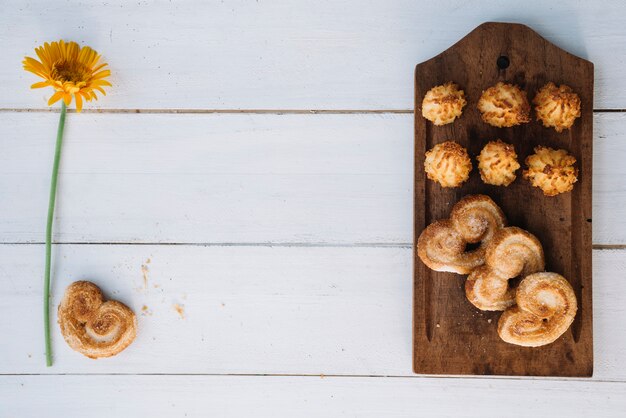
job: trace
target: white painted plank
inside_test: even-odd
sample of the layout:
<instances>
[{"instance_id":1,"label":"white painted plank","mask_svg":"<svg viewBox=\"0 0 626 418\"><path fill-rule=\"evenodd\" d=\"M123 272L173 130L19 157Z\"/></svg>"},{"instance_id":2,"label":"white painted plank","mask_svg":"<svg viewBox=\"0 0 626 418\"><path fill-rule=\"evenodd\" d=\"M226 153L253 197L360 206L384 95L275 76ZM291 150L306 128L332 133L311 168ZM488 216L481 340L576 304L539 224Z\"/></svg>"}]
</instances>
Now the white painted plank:
<instances>
[{"instance_id":1,"label":"white painted plank","mask_svg":"<svg viewBox=\"0 0 626 418\"><path fill-rule=\"evenodd\" d=\"M46 417L82 416L88 410L90 417L209 417L367 417L414 417L487 418L544 416L569 418L595 416L600 417L622 417L626 404L626 383L559 381L473 380L445 379L299 377L224 376L1 376L0 381L0 400L4 417L39 418L44 410Z\"/></svg>"},{"instance_id":2,"label":"white painted plank","mask_svg":"<svg viewBox=\"0 0 626 418\"><path fill-rule=\"evenodd\" d=\"M350 244L355 243L410 243L412 239L412 186L413 156L412 115L382 114L355 115L141 114L84 114L69 116L61 170L55 238L59 242L310 243ZM41 242L43 238L57 115L52 114L0 112L0 242ZM595 116L594 173L594 244L626 244L626 189L622 180L626 174L626 134L624 113L600 113Z\"/></svg>"},{"instance_id":3,"label":"white painted plank","mask_svg":"<svg viewBox=\"0 0 626 418\"><path fill-rule=\"evenodd\" d=\"M589 1L562 1L557 4L540 0L519 2L450 0L434 1L394 0L378 2L320 0L294 2L290 0L258 1L184 1L162 2L113 0L105 2L72 0L61 3L42 0L8 0L0 6L0 39L4 40L0 70L0 108L43 108L50 91L28 92L35 78L21 70L21 60L41 43L62 38L84 42L102 53L111 66L115 88L97 105L104 108L335 109L410 109L413 105L413 72L415 64L428 59L447 48L482 22L493 20L526 23L548 39L568 51L593 61L596 69L596 108L626 108L626 68L622 51L626 50L626 4L620 0L603 1L601 6Z\"/></svg>"},{"instance_id":4,"label":"white painted plank","mask_svg":"<svg viewBox=\"0 0 626 418\"><path fill-rule=\"evenodd\" d=\"M72 351L62 339L55 325L53 336L55 363L53 368L44 367L41 316L43 245L0 245L0 312L0 335L4 335L0 360L0 374L41 373L156 373L382 375L411 376L412 289L410 248L249 247L65 245L55 247L53 306L57 305L66 286L75 279L91 279L100 284L107 294L128 304L139 314L139 333L136 341L118 357L93 361ZM594 380L626 380L626 360L623 355L626 334L616 331L616 324L626 323L626 251L600 250L594 252L594 331L595 361ZM173 304L183 305L184 319L175 311ZM147 287L142 274L142 264L147 268ZM144 304L149 312L141 314Z\"/></svg>"}]
</instances>

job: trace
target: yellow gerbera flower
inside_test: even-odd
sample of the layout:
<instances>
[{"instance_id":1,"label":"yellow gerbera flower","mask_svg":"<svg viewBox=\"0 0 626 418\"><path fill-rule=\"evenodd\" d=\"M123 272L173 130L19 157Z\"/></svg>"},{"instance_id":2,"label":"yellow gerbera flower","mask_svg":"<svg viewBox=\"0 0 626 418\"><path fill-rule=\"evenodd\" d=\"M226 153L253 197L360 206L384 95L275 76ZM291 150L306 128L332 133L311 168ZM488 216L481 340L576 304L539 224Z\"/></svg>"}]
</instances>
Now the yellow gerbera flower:
<instances>
[{"instance_id":1,"label":"yellow gerbera flower","mask_svg":"<svg viewBox=\"0 0 626 418\"><path fill-rule=\"evenodd\" d=\"M110 70L103 70L107 63L99 64L100 56L96 51L86 46L81 48L77 43L60 41L46 44L34 50L41 61L26 56L23 62L24 69L42 77L45 81L33 84L30 88L41 88L49 86L53 87L56 91L48 101L49 106L61 99L69 106L72 100L72 94L75 98L77 112L81 111L83 104L83 99L90 101L97 98L95 90L106 96L103 86L112 86L106 79L110 74Z\"/></svg>"}]
</instances>

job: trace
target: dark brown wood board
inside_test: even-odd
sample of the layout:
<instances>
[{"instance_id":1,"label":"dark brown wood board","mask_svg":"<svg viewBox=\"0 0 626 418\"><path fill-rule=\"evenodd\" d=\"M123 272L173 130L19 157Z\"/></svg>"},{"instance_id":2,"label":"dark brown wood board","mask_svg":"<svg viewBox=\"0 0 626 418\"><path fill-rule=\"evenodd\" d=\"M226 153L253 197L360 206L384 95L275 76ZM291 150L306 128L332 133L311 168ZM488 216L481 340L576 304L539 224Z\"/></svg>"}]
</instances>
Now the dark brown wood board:
<instances>
[{"instance_id":1,"label":"dark brown wood board","mask_svg":"<svg viewBox=\"0 0 626 418\"><path fill-rule=\"evenodd\" d=\"M523 24L483 23L453 46L431 59L418 65L415 72L415 161L414 184L414 303L413 368L418 374L569 376L591 376L593 369L592 318L592 234L591 230L592 164L593 64L556 47ZM544 247L547 270L562 274L571 282L578 300L578 312L570 329L554 343L538 348L521 347L503 342L497 334L497 322L501 312L482 312L466 300L464 289L465 276L430 271L417 256L417 238L424 228L434 220L447 218L453 204L467 194L488 194L503 210L510 224L526 229L537 236ZM571 86L581 99L581 116L569 131L558 133L536 121L533 108L531 123L511 128L495 128L483 122L476 107L481 92L499 81L515 83L527 92L530 102L540 87L550 81ZM566 149L576 158L579 175L573 191L554 197L547 197L521 176L525 159L537 145ZM455 140L468 149L474 166L469 181L459 188L446 189L427 179L424 170L424 153L433 146L447 140ZM481 181L475 158L486 143L497 138L514 144L521 166L514 183L507 187L489 186ZM421 102L429 88L454 80L465 92L467 104L461 117L451 124L437 127L421 116ZM498 64L499 57L508 57L509 67L501 68Z\"/></svg>"}]
</instances>

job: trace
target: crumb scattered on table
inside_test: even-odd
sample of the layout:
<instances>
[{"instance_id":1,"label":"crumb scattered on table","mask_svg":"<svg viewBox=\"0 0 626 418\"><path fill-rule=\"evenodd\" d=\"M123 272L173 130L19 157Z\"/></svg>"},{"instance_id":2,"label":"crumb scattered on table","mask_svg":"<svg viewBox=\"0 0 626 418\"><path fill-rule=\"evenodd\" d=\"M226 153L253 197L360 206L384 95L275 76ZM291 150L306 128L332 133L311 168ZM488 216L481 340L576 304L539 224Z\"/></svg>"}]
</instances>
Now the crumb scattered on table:
<instances>
[{"instance_id":1,"label":"crumb scattered on table","mask_svg":"<svg viewBox=\"0 0 626 418\"><path fill-rule=\"evenodd\" d=\"M143 284L144 284L143 288L146 289L148 288L148 274L149 270L147 266L147 262L146 264L142 264L141 269L143 277ZM149 262L149 259L146 261Z\"/></svg>"},{"instance_id":2,"label":"crumb scattered on table","mask_svg":"<svg viewBox=\"0 0 626 418\"><path fill-rule=\"evenodd\" d=\"M181 305L176 303L172 305L174 306L173 307L182 319L186 318L185 317L184 305Z\"/></svg>"}]
</instances>

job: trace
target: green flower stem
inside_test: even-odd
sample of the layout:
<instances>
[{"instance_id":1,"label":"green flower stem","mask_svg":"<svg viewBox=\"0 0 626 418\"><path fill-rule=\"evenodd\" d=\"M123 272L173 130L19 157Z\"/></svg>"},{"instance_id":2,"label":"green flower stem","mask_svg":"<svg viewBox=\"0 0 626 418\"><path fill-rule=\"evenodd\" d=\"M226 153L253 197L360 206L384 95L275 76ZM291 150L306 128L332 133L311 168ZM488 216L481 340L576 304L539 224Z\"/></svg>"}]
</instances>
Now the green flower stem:
<instances>
[{"instance_id":1,"label":"green flower stem","mask_svg":"<svg viewBox=\"0 0 626 418\"><path fill-rule=\"evenodd\" d=\"M66 104L62 102L61 110L58 128L50 190L46 230L46 247L44 289L44 322L45 338L46 364L48 367L52 366L52 359L49 310L50 310L50 281L51 259L52 224L53 224L58 174L60 159L63 133L65 124L66 114Z\"/></svg>"}]
</instances>

